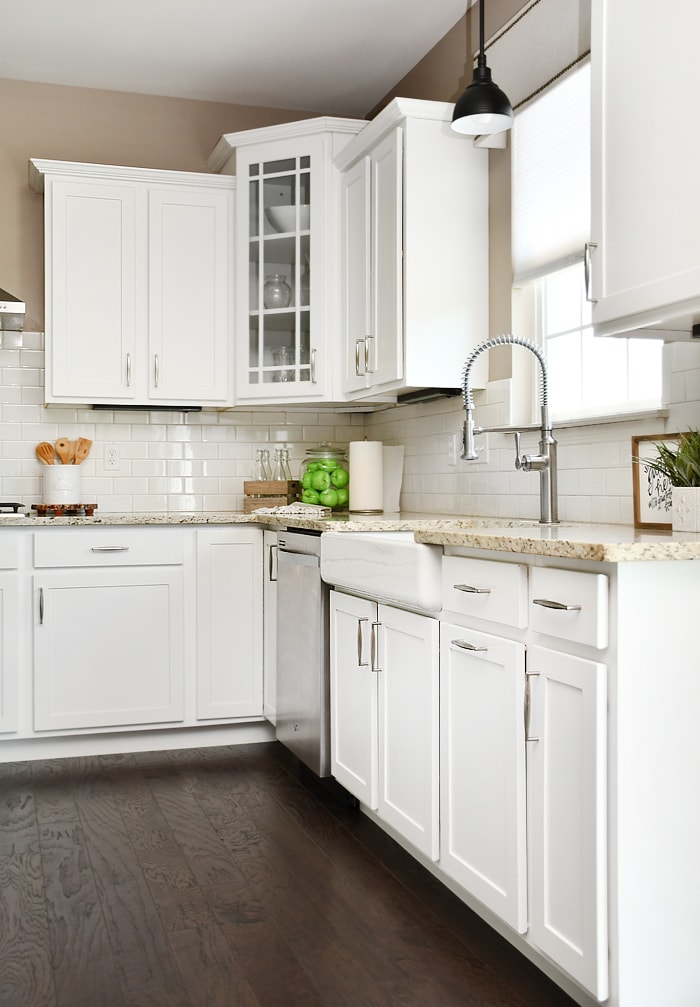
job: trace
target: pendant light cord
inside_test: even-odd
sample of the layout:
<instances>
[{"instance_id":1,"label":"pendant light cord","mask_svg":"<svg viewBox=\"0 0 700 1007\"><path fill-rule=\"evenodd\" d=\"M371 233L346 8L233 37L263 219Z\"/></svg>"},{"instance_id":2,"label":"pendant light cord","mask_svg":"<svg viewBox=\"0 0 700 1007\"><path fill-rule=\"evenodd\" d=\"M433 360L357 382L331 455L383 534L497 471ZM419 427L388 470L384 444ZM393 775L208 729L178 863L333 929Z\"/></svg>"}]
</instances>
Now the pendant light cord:
<instances>
[{"instance_id":1,"label":"pendant light cord","mask_svg":"<svg viewBox=\"0 0 700 1007\"><path fill-rule=\"evenodd\" d=\"M486 66L485 45L485 28L484 5L484 0L479 0L479 28L480 46L477 64L480 68Z\"/></svg>"}]
</instances>

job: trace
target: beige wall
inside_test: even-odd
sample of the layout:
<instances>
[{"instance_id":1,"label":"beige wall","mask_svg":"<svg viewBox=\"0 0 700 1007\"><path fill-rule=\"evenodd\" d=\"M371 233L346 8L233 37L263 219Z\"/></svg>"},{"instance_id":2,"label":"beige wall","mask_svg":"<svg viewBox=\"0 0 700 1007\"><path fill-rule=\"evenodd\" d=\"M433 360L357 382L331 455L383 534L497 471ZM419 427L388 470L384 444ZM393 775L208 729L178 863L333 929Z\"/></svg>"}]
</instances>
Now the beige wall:
<instances>
[{"instance_id":1,"label":"beige wall","mask_svg":"<svg viewBox=\"0 0 700 1007\"><path fill-rule=\"evenodd\" d=\"M43 330L43 198L28 188L26 168L31 157L190 171L207 171L207 158L222 133L310 117L312 113L20 82L0 79L0 121L4 129L0 145L0 215L3 239L0 243L0 286L27 302L26 330Z\"/></svg>"}]
</instances>

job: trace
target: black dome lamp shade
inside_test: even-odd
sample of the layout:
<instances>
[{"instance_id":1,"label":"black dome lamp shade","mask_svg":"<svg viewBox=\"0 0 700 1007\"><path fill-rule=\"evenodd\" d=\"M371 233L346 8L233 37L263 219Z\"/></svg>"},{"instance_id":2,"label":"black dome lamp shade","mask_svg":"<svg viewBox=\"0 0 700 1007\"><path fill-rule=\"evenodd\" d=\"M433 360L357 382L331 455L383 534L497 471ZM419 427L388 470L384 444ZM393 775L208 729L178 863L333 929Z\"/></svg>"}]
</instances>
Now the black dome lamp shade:
<instances>
[{"instance_id":1,"label":"black dome lamp shade","mask_svg":"<svg viewBox=\"0 0 700 1007\"><path fill-rule=\"evenodd\" d=\"M487 65L484 49L484 0L479 0L480 49L472 81L455 104L452 122L452 129L460 133L473 136L503 132L512 127L513 111L507 96L492 80L491 71Z\"/></svg>"}]
</instances>

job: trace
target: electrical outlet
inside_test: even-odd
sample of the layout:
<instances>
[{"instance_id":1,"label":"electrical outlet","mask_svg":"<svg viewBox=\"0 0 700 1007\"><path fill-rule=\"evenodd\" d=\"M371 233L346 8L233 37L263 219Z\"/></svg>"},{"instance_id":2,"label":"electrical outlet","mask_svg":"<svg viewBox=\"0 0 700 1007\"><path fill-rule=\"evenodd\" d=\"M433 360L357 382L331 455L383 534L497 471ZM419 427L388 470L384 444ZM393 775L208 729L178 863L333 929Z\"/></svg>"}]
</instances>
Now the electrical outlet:
<instances>
[{"instance_id":1,"label":"electrical outlet","mask_svg":"<svg viewBox=\"0 0 700 1007\"><path fill-rule=\"evenodd\" d=\"M457 433L451 433L447 435L447 466L456 466L458 458L458 437Z\"/></svg>"},{"instance_id":2,"label":"electrical outlet","mask_svg":"<svg viewBox=\"0 0 700 1007\"><path fill-rule=\"evenodd\" d=\"M479 458L474 462L468 464L481 465L486 465L489 461L489 434L480 434L475 439L475 447Z\"/></svg>"},{"instance_id":3,"label":"electrical outlet","mask_svg":"<svg viewBox=\"0 0 700 1007\"><path fill-rule=\"evenodd\" d=\"M118 444L107 444L104 448L104 469L107 470L116 471L120 469L120 449Z\"/></svg>"}]
</instances>

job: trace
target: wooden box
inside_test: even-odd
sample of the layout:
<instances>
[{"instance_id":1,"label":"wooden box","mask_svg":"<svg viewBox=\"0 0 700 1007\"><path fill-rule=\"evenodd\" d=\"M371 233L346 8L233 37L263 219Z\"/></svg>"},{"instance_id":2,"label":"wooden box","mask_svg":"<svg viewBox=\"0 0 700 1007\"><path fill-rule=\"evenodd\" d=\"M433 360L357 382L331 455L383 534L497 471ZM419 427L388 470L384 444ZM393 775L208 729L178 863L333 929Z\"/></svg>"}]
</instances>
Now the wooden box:
<instances>
[{"instance_id":1,"label":"wooden box","mask_svg":"<svg viewBox=\"0 0 700 1007\"><path fill-rule=\"evenodd\" d=\"M270 507L283 506L301 500L301 482L297 480L245 480L244 485L244 513L249 513L262 507Z\"/></svg>"}]
</instances>

